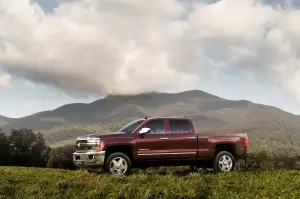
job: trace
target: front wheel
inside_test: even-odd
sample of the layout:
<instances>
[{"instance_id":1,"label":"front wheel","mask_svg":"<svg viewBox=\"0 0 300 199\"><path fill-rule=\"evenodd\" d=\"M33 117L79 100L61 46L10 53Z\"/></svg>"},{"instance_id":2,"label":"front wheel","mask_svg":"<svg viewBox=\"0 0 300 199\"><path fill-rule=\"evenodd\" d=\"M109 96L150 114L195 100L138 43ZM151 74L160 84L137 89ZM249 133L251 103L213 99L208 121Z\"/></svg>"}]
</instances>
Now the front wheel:
<instances>
[{"instance_id":1,"label":"front wheel","mask_svg":"<svg viewBox=\"0 0 300 199\"><path fill-rule=\"evenodd\" d=\"M233 156L230 152L225 151L221 151L215 156L214 163L214 170L217 172L228 172L234 170L235 166L235 160Z\"/></svg>"},{"instance_id":2,"label":"front wheel","mask_svg":"<svg viewBox=\"0 0 300 199\"><path fill-rule=\"evenodd\" d=\"M131 169L131 162L129 158L126 154L119 152L115 152L117 153L113 153L108 156L105 162L105 170L109 173L115 175L125 175L129 173Z\"/></svg>"}]
</instances>

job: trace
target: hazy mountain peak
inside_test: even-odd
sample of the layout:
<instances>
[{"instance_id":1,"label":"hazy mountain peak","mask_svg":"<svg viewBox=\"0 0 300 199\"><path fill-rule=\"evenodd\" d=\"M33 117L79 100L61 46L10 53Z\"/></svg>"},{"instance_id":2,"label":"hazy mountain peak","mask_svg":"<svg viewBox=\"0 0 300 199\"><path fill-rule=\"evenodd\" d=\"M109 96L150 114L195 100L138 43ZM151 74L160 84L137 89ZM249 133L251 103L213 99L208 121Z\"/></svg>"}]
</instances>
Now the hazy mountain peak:
<instances>
[{"instance_id":1,"label":"hazy mountain peak","mask_svg":"<svg viewBox=\"0 0 300 199\"><path fill-rule=\"evenodd\" d=\"M162 93L154 92L135 95L109 95L92 103L86 104L81 103L67 104L51 111L46 111L38 113L16 120L9 121L4 117L0 118L3 130L8 131L13 128L31 128L35 130L46 132L46 140L51 143L59 142L64 140L73 139L77 136L88 133L93 133L102 132L105 126L119 128L118 125L122 125L135 118L160 116L187 117L193 120L198 130L213 131L224 131L247 132L255 130L272 132L275 131L286 131L286 127L290 131L296 131L300 130L300 117L286 112L274 107L253 103L245 99L239 100L232 100L224 99L200 90L192 90L176 93Z\"/></svg>"},{"instance_id":2,"label":"hazy mountain peak","mask_svg":"<svg viewBox=\"0 0 300 199\"><path fill-rule=\"evenodd\" d=\"M3 116L0 115L0 127L8 124L15 120L16 119L10 118Z\"/></svg>"},{"instance_id":3,"label":"hazy mountain peak","mask_svg":"<svg viewBox=\"0 0 300 199\"><path fill-rule=\"evenodd\" d=\"M176 93L156 92L148 92L140 94L134 95L109 95L105 98L103 99L136 99L142 97L152 97L171 96L177 96L196 97L211 97L220 98L220 97L210 94L201 90L187 90L189 91L185 91Z\"/></svg>"}]
</instances>

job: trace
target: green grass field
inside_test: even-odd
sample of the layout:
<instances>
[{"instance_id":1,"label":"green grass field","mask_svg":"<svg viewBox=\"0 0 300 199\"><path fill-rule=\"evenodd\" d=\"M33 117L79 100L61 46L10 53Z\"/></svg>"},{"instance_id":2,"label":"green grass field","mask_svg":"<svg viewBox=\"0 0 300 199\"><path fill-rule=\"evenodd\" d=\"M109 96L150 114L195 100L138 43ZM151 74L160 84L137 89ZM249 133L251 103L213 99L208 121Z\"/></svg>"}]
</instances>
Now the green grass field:
<instances>
[{"instance_id":1,"label":"green grass field","mask_svg":"<svg viewBox=\"0 0 300 199\"><path fill-rule=\"evenodd\" d=\"M300 198L300 171L286 170L236 172L220 174L202 174L189 172L187 168L183 167L177 168L162 168L142 170L135 171L132 175L124 177L112 176L104 174L90 174L85 171L72 171L38 168L8 167L0 167L0 198L18 198L22 199L33 198L99 198L107 199L112 198L144 199L153 198L219 198L261 198L289 198Z\"/></svg>"}]
</instances>

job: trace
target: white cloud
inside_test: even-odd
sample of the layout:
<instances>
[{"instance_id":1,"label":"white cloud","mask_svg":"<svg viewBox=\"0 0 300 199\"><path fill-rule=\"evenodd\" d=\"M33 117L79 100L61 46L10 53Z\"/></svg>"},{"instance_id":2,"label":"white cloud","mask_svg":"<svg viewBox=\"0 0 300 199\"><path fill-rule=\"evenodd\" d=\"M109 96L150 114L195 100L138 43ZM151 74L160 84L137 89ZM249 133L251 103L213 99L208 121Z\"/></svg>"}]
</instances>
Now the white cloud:
<instances>
[{"instance_id":1,"label":"white cloud","mask_svg":"<svg viewBox=\"0 0 300 199\"><path fill-rule=\"evenodd\" d=\"M300 29L297 24L300 19L300 11L291 7L287 10L273 7L256 0L222 0L211 4L199 3L194 5L191 13L187 13L186 6L180 0L84 0L62 3L52 14L45 14L37 4L31 4L29 0L0 0L0 64L7 65L7 72L24 77L33 82L40 82L53 85L61 89L77 91L120 94L125 93L135 93L151 91L190 89L195 87L200 78L209 70L213 75L230 69L259 71L260 75L272 76L289 92L300 99L299 69Z\"/></svg>"},{"instance_id":2,"label":"white cloud","mask_svg":"<svg viewBox=\"0 0 300 199\"><path fill-rule=\"evenodd\" d=\"M1 76L0 77L0 89L3 88L11 88L11 75L6 74Z\"/></svg>"},{"instance_id":3,"label":"white cloud","mask_svg":"<svg viewBox=\"0 0 300 199\"><path fill-rule=\"evenodd\" d=\"M34 83L28 80L25 80L24 85L28 87L35 88L36 87Z\"/></svg>"}]
</instances>

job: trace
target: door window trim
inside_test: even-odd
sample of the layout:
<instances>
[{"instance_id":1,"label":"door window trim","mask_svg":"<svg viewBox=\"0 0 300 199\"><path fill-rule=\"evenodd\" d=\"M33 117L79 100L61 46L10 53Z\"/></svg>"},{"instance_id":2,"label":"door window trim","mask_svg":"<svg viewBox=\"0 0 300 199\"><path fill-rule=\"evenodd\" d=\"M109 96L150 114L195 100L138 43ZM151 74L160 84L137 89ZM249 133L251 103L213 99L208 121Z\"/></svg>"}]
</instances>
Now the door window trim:
<instances>
[{"instance_id":1,"label":"door window trim","mask_svg":"<svg viewBox=\"0 0 300 199\"><path fill-rule=\"evenodd\" d=\"M167 134L167 127L168 123L166 122L169 122L165 119L157 119L153 118L155 119L150 119L143 122L135 131L135 132L138 136L139 134L138 132L146 125L150 122L158 120L162 120L164 125L164 129L163 133L147 133L143 135L163 135Z\"/></svg>"},{"instance_id":2,"label":"door window trim","mask_svg":"<svg viewBox=\"0 0 300 199\"><path fill-rule=\"evenodd\" d=\"M192 127L191 123L189 119L183 119L177 118L179 119L173 118L175 119L171 118L173 119L168 119L167 122L167 130L168 134L172 135L185 134L194 134L193 129L193 125ZM172 133L171 128L171 124L170 120L176 120L185 121L187 122L189 126L189 130L188 132Z\"/></svg>"}]
</instances>

